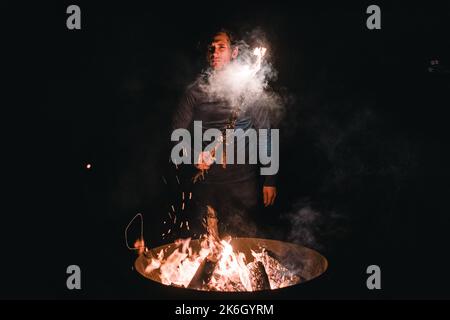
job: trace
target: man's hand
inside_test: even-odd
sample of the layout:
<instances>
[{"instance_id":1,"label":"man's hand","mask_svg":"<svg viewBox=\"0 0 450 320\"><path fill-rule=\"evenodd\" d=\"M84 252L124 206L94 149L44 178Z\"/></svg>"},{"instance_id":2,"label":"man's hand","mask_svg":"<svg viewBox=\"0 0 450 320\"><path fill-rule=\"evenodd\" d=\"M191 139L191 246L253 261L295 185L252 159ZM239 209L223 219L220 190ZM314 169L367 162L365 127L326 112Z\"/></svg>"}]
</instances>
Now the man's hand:
<instances>
[{"instance_id":1,"label":"man's hand","mask_svg":"<svg viewBox=\"0 0 450 320\"><path fill-rule=\"evenodd\" d=\"M198 164L195 164L195 167L200 170L208 170L210 166L215 160L215 159L212 154L208 151L204 151L199 154L198 160Z\"/></svg>"},{"instance_id":2,"label":"man's hand","mask_svg":"<svg viewBox=\"0 0 450 320\"><path fill-rule=\"evenodd\" d=\"M276 187L266 186L264 186L263 189L263 194L264 206L266 207L270 205L273 205L277 194Z\"/></svg>"}]
</instances>

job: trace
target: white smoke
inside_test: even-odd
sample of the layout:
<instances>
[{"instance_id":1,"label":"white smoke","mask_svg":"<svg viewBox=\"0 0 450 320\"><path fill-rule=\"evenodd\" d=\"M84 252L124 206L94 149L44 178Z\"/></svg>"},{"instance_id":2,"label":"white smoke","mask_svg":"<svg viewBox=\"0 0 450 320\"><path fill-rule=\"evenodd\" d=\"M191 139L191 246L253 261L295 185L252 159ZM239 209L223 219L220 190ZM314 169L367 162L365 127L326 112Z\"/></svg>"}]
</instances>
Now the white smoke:
<instances>
[{"instance_id":1,"label":"white smoke","mask_svg":"<svg viewBox=\"0 0 450 320\"><path fill-rule=\"evenodd\" d=\"M268 60L270 53L270 49L267 44L262 44L252 47L244 41L241 41L236 45L238 49L238 54L237 58L233 60L220 71L210 70L206 71L206 79L201 86L206 93L214 99L224 100L228 102L232 108L237 108L243 112L249 107L254 106L256 102L259 108L267 108L270 110L282 109L281 99L274 92L270 90L269 81L275 80L277 76L277 72Z\"/></svg>"},{"instance_id":2,"label":"white smoke","mask_svg":"<svg viewBox=\"0 0 450 320\"><path fill-rule=\"evenodd\" d=\"M342 244L342 240L348 237L349 227L349 217L343 214L337 213L335 210L327 208L318 209L316 204L307 199L299 199L294 203L291 211L282 216L290 222L290 230L287 234L286 240L295 243L317 250L332 250L332 248Z\"/></svg>"}]
</instances>

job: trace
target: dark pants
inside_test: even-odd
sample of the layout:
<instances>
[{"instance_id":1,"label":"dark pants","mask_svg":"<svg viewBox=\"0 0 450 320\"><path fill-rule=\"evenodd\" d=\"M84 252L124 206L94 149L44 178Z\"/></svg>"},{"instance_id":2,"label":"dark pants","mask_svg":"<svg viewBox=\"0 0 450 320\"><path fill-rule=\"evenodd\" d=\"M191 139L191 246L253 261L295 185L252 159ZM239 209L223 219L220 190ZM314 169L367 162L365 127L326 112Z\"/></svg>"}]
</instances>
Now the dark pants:
<instances>
[{"instance_id":1,"label":"dark pants","mask_svg":"<svg viewBox=\"0 0 450 320\"><path fill-rule=\"evenodd\" d=\"M242 237L254 237L257 233L257 229L255 219L261 203L261 198L262 188L259 184L257 179L250 179L237 183L210 184L203 182L199 182L194 185L194 190L193 194L195 201L196 207L194 211L196 216L193 220L196 221L196 230L200 229L200 233L205 233L206 229L202 227L202 220L206 215L207 204L216 211L219 222L219 233L221 237L228 235Z\"/></svg>"}]
</instances>

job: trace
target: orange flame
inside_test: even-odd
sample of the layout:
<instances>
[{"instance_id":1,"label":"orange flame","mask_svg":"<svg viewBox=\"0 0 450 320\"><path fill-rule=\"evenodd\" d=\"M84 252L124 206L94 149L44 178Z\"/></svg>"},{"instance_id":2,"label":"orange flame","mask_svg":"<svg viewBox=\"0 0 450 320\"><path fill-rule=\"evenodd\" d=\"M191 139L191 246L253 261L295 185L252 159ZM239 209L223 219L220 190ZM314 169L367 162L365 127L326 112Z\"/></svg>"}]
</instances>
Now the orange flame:
<instances>
[{"instance_id":1,"label":"orange flame","mask_svg":"<svg viewBox=\"0 0 450 320\"><path fill-rule=\"evenodd\" d=\"M204 259L212 257L217 261L211 280L203 286L202 290L221 291L253 291L256 289L254 284L255 282L253 270L257 261L262 263L269 279L270 289L275 289L285 287L299 282L299 278L282 265L276 260L269 256L263 248L260 252L252 251L253 261L248 262L244 253L235 251L230 243L232 239L216 241L218 240L211 235L203 237L199 252L194 252L190 244L191 239L180 239L175 242L176 250L166 257L163 250L149 259L145 272L150 273L158 270L162 284L183 287L187 288L199 267Z\"/></svg>"}]
</instances>

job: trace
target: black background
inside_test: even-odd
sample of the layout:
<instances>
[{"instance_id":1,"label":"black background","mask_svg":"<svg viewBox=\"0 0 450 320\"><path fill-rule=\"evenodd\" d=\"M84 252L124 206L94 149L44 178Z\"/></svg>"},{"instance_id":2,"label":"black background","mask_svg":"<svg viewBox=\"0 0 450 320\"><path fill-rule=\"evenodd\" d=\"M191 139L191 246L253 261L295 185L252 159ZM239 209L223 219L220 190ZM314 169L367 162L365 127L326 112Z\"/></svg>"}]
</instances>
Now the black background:
<instances>
[{"instance_id":1,"label":"black background","mask_svg":"<svg viewBox=\"0 0 450 320\"><path fill-rule=\"evenodd\" d=\"M450 66L448 38L450 7L442 4L379 4L382 11L382 30L366 29L366 2L358 5L330 4L203 3L121 4L79 3L82 13L82 30L66 29L66 8L71 3L45 4L8 9L7 30L5 51L12 54L7 60L11 99L4 103L4 180L6 189L2 217L2 256L0 298L122 298L158 299L163 298L394 298L449 298L448 215L448 185L447 112L450 88L449 74L428 72L430 61L437 58L443 66ZM280 76L272 85L286 98L287 115L281 125L280 169L277 205L261 213L259 222L268 237L291 241L300 240L323 253L329 259L330 267L325 275L309 283L267 294L204 294L160 286L147 281L131 269L135 256L125 248L124 227L137 212L144 213L146 241L157 246L168 241L161 239L162 223L168 207L180 190L174 179L175 170L168 165L168 127L171 115L184 88L202 68L204 54L198 42L208 33L222 25L245 31L259 26L266 34L272 49L272 61ZM66 267L73 263L82 268L82 291L69 291L66 287ZM366 267L372 264L380 265L382 272L382 290L369 291L366 287ZM294 223L292 219L305 206L317 213L311 222ZM293 237L294 228L299 228L300 236ZM92 170L85 170L86 163L92 163ZM305 231L311 238L301 237Z\"/></svg>"}]
</instances>

